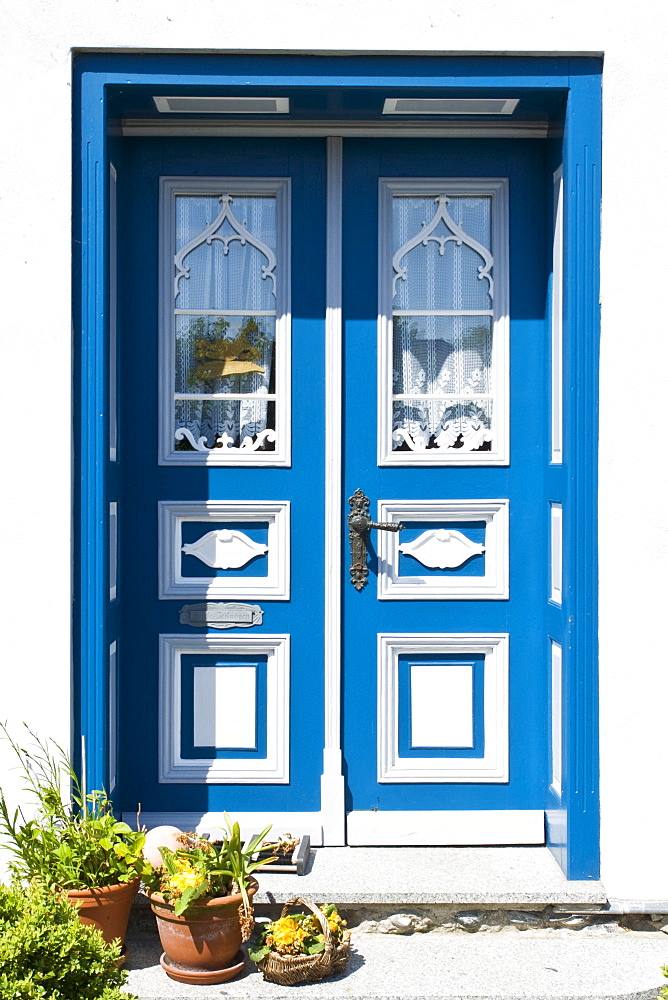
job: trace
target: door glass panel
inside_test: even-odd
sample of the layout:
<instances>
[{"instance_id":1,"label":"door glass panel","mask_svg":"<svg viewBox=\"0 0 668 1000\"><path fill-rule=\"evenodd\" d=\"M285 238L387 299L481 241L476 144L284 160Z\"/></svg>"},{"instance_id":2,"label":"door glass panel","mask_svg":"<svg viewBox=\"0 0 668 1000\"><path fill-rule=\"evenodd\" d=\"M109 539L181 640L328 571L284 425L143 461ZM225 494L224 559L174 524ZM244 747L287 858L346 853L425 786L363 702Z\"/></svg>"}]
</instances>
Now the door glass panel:
<instances>
[{"instance_id":1,"label":"door glass panel","mask_svg":"<svg viewBox=\"0 0 668 1000\"><path fill-rule=\"evenodd\" d=\"M381 304L381 399L379 464L464 463L502 464L504 451L507 372L504 365L506 327L500 332L499 289L503 293L505 260L495 260L491 249L500 237L498 183L473 182L469 191L458 182L386 181L381 191L386 207L382 215L381 228L382 279L387 298ZM391 378L391 400L386 386Z\"/></svg>"},{"instance_id":2,"label":"door glass panel","mask_svg":"<svg viewBox=\"0 0 668 1000\"><path fill-rule=\"evenodd\" d=\"M486 271L491 263L491 197L440 196L434 197L394 197L392 209L392 236L395 271L393 308L402 309L491 310L490 278L482 279L481 268Z\"/></svg>"},{"instance_id":3,"label":"door glass panel","mask_svg":"<svg viewBox=\"0 0 668 1000\"><path fill-rule=\"evenodd\" d=\"M276 200L275 196L244 196L223 194L219 197L180 195L176 196L175 258L177 269L175 304L177 309L218 310L275 310Z\"/></svg>"},{"instance_id":4,"label":"door glass panel","mask_svg":"<svg viewBox=\"0 0 668 1000\"><path fill-rule=\"evenodd\" d=\"M447 316L424 315L394 317L394 342L393 379L395 395L437 395L490 393L491 348L491 318L483 316Z\"/></svg>"},{"instance_id":5,"label":"door glass panel","mask_svg":"<svg viewBox=\"0 0 668 1000\"><path fill-rule=\"evenodd\" d=\"M180 183L166 178L163 223L168 256L163 269L167 318L171 320L168 345L163 341L164 392L162 461L167 464L289 464L289 451L287 442L289 347L287 221L287 182L278 180L213 181L191 179Z\"/></svg>"}]
</instances>

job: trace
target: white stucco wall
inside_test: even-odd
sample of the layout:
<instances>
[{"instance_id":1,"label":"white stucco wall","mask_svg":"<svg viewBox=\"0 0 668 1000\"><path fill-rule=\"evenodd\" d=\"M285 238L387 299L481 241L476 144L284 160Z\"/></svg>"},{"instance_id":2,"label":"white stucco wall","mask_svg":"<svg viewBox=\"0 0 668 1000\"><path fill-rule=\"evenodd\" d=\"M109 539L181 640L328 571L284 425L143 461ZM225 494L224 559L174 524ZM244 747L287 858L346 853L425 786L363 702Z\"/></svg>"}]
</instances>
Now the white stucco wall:
<instances>
[{"instance_id":1,"label":"white stucco wall","mask_svg":"<svg viewBox=\"0 0 668 1000\"><path fill-rule=\"evenodd\" d=\"M0 633L0 718L30 724L67 743L70 711L70 174L70 48L115 49L338 50L521 53L605 52L600 507L601 766L603 878L612 897L668 899L665 831L668 827L668 756L662 748L668 673L662 642L668 560L663 414L668 387L668 343L662 311L664 242L668 228L662 187L668 158L666 38L668 19L662 0L635 0L624 17L595 0L411 0L243 0L192 0L187 4L161 0L27 0L1 7L0 24L4 138L0 146L0 270L4 283L1 335L5 477L0 497L3 537L3 628ZM6 757L0 756L0 771L7 786Z\"/></svg>"}]
</instances>

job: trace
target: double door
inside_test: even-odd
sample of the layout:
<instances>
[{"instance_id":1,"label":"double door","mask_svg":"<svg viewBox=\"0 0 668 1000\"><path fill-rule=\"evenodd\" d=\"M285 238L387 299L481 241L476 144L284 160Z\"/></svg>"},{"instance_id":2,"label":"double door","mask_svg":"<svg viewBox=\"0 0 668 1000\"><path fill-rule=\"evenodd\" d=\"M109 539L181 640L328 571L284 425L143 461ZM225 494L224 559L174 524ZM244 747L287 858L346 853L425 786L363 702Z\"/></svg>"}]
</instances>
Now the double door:
<instances>
[{"instance_id":1,"label":"double door","mask_svg":"<svg viewBox=\"0 0 668 1000\"><path fill-rule=\"evenodd\" d=\"M267 818L283 829L298 827L330 843L541 843L550 766L547 736L549 641L544 630L549 514L542 487L546 454L545 199L543 148L539 140L243 139L131 139L126 158L122 221L122 443L125 468L120 543L124 614L119 657L119 786L124 810L212 825L225 809L253 824Z\"/></svg>"}]
</instances>

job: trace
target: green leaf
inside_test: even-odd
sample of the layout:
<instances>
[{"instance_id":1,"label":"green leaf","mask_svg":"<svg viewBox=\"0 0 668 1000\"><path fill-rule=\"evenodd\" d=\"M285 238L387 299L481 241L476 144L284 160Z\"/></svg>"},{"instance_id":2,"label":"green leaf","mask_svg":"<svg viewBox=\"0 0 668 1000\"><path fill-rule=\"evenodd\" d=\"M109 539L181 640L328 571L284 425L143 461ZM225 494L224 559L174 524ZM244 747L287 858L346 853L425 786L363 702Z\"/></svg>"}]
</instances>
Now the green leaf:
<instances>
[{"instance_id":1,"label":"green leaf","mask_svg":"<svg viewBox=\"0 0 668 1000\"><path fill-rule=\"evenodd\" d=\"M113 833L118 834L132 835L134 832L129 825L123 822L115 822L112 828Z\"/></svg>"},{"instance_id":2,"label":"green leaf","mask_svg":"<svg viewBox=\"0 0 668 1000\"><path fill-rule=\"evenodd\" d=\"M245 849L245 852L249 855L253 853L264 840L269 832L272 828L272 824L269 824L262 832L252 839Z\"/></svg>"},{"instance_id":3,"label":"green leaf","mask_svg":"<svg viewBox=\"0 0 668 1000\"><path fill-rule=\"evenodd\" d=\"M324 952L324 940L321 935L319 940L307 947L307 954L318 954Z\"/></svg>"},{"instance_id":4,"label":"green leaf","mask_svg":"<svg viewBox=\"0 0 668 1000\"><path fill-rule=\"evenodd\" d=\"M271 949L266 945L259 947L248 946L248 953L251 960L257 963L259 962L270 953Z\"/></svg>"}]
</instances>

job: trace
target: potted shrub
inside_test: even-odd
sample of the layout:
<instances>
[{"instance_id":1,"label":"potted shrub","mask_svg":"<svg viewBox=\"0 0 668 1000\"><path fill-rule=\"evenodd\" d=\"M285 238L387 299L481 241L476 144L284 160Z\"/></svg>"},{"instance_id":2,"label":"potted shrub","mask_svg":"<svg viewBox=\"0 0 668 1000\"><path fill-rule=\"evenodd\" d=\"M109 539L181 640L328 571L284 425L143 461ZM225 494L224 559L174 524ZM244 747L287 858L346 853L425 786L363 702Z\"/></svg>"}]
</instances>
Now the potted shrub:
<instances>
[{"instance_id":1,"label":"potted shrub","mask_svg":"<svg viewBox=\"0 0 668 1000\"><path fill-rule=\"evenodd\" d=\"M0 789L0 832L12 856L10 871L16 880L42 885L48 889L66 892L69 902L78 907L80 921L98 926L107 942L124 938L131 906L140 884L140 877L146 866L142 853L145 833L135 831L114 817L112 804L102 790L85 794L68 756L56 743L41 741L28 729L34 745L29 749L23 748L0 726L15 752L25 783L25 790L35 800L36 806L33 818L27 820L18 808L11 813L4 794ZM69 795L62 792L69 783Z\"/></svg>"},{"instance_id":2,"label":"potted shrub","mask_svg":"<svg viewBox=\"0 0 668 1000\"><path fill-rule=\"evenodd\" d=\"M28 887L0 885L0 997L25 1000L138 1000L121 989L127 974L119 969L120 943L107 944L95 928L83 925L77 918L76 912L63 895L51 892L46 887L35 884Z\"/></svg>"},{"instance_id":3,"label":"potted shrub","mask_svg":"<svg viewBox=\"0 0 668 1000\"><path fill-rule=\"evenodd\" d=\"M221 983L233 978L244 967L245 957L240 944L249 938L254 926L252 900L258 885L251 873L262 863L251 859L269 828L243 846L239 826L225 814L227 834L221 840L209 840L192 833L178 833L172 847L159 846L161 860L144 879L164 951L160 962L169 977L183 983L198 984Z\"/></svg>"}]
</instances>

